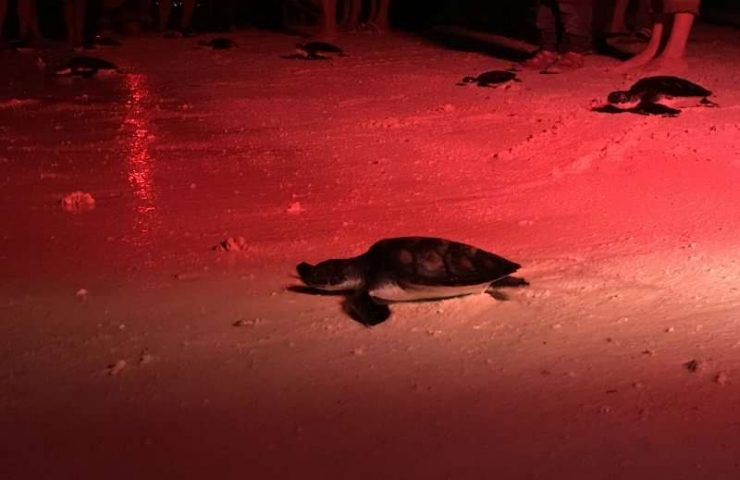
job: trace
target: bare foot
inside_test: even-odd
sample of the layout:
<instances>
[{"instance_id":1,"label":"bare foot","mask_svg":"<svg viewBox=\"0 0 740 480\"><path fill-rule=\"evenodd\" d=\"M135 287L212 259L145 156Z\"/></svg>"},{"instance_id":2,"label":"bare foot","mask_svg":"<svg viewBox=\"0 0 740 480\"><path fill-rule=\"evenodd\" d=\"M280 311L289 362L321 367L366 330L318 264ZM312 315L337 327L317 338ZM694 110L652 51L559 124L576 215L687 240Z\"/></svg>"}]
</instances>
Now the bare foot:
<instances>
[{"instance_id":1,"label":"bare foot","mask_svg":"<svg viewBox=\"0 0 740 480\"><path fill-rule=\"evenodd\" d=\"M653 27L650 41L642 51L612 70L618 73L625 73L644 66L654 58L658 52L663 32L663 25L660 23L655 23Z\"/></svg>"}]
</instances>

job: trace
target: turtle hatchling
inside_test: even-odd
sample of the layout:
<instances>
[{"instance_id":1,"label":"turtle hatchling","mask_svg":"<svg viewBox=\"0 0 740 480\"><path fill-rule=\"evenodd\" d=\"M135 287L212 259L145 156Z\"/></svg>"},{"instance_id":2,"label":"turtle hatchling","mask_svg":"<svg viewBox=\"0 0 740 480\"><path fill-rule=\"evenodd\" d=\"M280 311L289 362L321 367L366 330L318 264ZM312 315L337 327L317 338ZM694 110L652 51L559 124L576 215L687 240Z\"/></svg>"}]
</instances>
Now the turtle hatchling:
<instances>
[{"instance_id":1,"label":"turtle hatchling","mask_svg":"<svg viewBox=\"0 0 740 480\"><path fill-rule=\"evenodd\" d=\"M519 287L529 285L525 279L509 276L520 268L519 264L494 254L463 243L432 237L401 237L380 240L371 246L368 251L356 257L343 259L330 259L314 265L305 262L298 264L296 270L303 283L312 290L345 294L347 299L345 306L352 317L367 326L376 325L386 320L390 315L389 303L443 299L472 294L489 293L494 297L502 295L494 289L501 287Z\"/></svg>"},{"instance_id":2,"label":"turtle hatchling","mask_svg":"<svg viewBox=\"0 0 740 480\"><path fill-rule=\"evenodd\" d=\"M695 106L707 106L714 107L718 105L707 98L712 95L711 91L697 84L683 78L672 76L654 76L641 79L625 91L614 91L607 96L608 104L597 107L592 110L605 113L623 113L627 112L648 115L677 116L681 112L680 108Z\"/></svg>"},{"instance_id":3,"label":"turtle hatchling","mask_svg":"<svg viewBox=\"0 0 740 480\"><path fill-rule=\"evenodd\" d=\"M53 74L60 76L69 75L80 76L84 78L91 78L101 71L110 72L114 72L119 69L116 65L106 60L95 57L87 56L71 57L68 61L54 67Z\"/></svg>"},{"instance_id":4,"label":"turtle hatchling","mask_svg":"<svg viewBox=\"0 0 740 480\"><path fill-rule=\"evenodd\" d=\"M308 42L297 44L295 53L299 57L310 60L327 59L341 56L345 56L343 50L335 45L327 42L317 41Z\"/></svg>"},{"instance_id":5,"label":"turtle hatchling","mask_svg":"<svg viewBox=\"0 0 740 480\"><path fill-rule=\"evenodd\" d=\"M458 85L462 85L475 84L480 87L492 87L494 88L505 85L509 85L513 82L518 82L522 81L518 79L515 72L510 70L493 70L482 73L476 77L470 76L464 77Z\"/></svg>"},{"instance_id":6,"label":"turtle hatchling","mask_svg":"<svg viewBox=\"0 0 740 480\"><path fill-rule=\"evenodd\" d=\"M223 50L232 48L236 46L235 42L228 38L218 37L220 38L214 38L207 42L204 41L199 43L200 46L209 47L215 50Z\"/></svg>"}]
</instances>

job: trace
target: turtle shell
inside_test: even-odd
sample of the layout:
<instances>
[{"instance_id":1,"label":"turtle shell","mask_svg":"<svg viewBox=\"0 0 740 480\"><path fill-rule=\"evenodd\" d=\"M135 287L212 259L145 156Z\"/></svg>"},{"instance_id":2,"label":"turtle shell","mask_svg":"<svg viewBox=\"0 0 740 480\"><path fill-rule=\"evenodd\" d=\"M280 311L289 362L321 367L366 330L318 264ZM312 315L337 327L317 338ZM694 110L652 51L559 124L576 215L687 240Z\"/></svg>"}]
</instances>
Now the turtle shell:
<instances>
[{"instance_id":1,"label":"turtle shell","mask_svg":"<svg viewBox=\"0 0 740 480\"><path fill-rule=\"evenodd\" d=\"M79 68L87 69L110 70L117 69L116 65L108 61L96 57L86 56L79 56L71 58L68 62L68 64L72 69Z\"/></svg>"},{"instance_id":2,"label":"turtle shell","mask_svg":"<svg viewBox=\"0 0 740 480\"><path fill-rule=\"evenodd\" d=\"M629 92L634 95L646 93L657 93L674 97L703 97L710 96L712 92L701 86L683 78L672 76L654 76L644 78L638 81L630 88Z\"/></svg>"},{"instance_id":3,"label":"turtle shell","mask_svg":"<svg viewBox=\"0 0 740 480\"><path fill-rule=\"evenodd\" d=\"M463 243L432 237L402 237L382 240L374 244L364 256L375 283L389 280L405 285L456 287L482 284L494 281L511 274L520 268L520 265L494 254Z\"/></svg>"},{"instance_id":4,"label":"turtle shell","mask_svg":"<svg viewBox=\"0 0 740 480\"><path fill-rule=\"evenodd\" d=\"M342 53L342 49L332 44L327 42L315 41L311 41L299 45L299 47L307 51L317 52L338 53Z\"/></svg>"},{"instance_id":5,"label":"turtle shell","mask_svg":"<svg viewBox=\"0 0 740 480\"><path fill-rule=\"evenodd\" d=\"M204 44L205 46L209 46L215 49L227 49L231 48L235 46L235 42L228 38L218 37L220 38L215 38Z\"/></svg>"},{"instance_id":6,"label":"turtle shell","mask_svg":"<svg viewBox=\"0 0 740 480\"><path fill-rule=\"evenodd\" d=\"M485 85L488 84L499 84L507 82L512 80L516 78L516 74L512 71L498 70L494 70L485 72L476 77L475 81L479 84Z\"/></svg>"}]
</instances>

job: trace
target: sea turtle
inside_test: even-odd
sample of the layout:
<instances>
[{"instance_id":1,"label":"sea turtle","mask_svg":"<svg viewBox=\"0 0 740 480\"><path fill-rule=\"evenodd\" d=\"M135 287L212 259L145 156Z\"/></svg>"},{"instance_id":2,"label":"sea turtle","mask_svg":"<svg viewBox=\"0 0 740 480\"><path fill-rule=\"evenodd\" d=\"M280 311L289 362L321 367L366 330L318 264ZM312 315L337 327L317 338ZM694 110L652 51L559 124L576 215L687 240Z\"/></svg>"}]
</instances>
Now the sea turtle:
<instances>
[{"instance_id":1,"label":"sea turtle","mask_svg":"<svg viewBox=\"0 0 740 480\"><path fill-rule=\"evenodd\" d=\"M701 105L708 106L718 106L708 99L712 92L701 86L683 78L672 76L653 76L640 79L626 91L614 91L607 96L608 104L594 108L593 110L606 113L621 113L628 112L649 115L676 116L681 112L680 107Z\"/></svg>"},{"instance_id":2,"label":"sea turtle","mask_svg":"<svg viewBox=\"0 0 740 480\"><path fill-rule=\"evenodd\" d=\"M95 57L87 56L78 56L71 58L67 61L53 68L53 73L58 76L71 75L80 76L84 78L91 78L96 75L99 71L114 72L119 69L116 65L106 60Z\"/></svg>"},{"instance_id":3,"label":"sea turtle","mask_svg":"<svg viewBox=\"0 0 740 480\"><path fill-rule=\"evenodd\" d=\"M229 49L235 47L236 43L231 39L222 37L217 37L219 38L214 38L207 42L203 41L198 44L205 47L209 47L215 50L220 50Z\"/></svg>"},{"instance_id":4,"label":"sea turtle","mask_svg":"<svg viewBox=\"0 0 740 480\"><path fill-rule=\"evenodd\" d=\"M7 42L9 49L14 52L21 53L29 53L34 51L35 49L32 42L27 39L14 39L16 40L11 40Z\"/></svg>"},{"instance_id":5,"label":"sea turtle","mask_svg":"<svg viewBox=\"0 0 740 480\"><path fill-rule=\"evenodd\" d=\"M109 47L118 47L122 45L122 43L116 39L110 36L104 35L95 35L94 41L94 45Z\"/></svg>"},{"instance_id":6,"label":"sea turtle","mask_svg":"<svg viewBox=\"0 0 740 480\"><path fill-rule=\"evenodd\" d=\"M335 292L347 295L346 309L355 319L368 326L379 324L390 316L388 303L439 299L488 292L495 296L494 288L525 286L529 284L523 279L509 276L519 269L520 265L504 258L469 245L439 238L421 237L401 237L381 240L372 245L368 251L356 257L344 259L331 259L312 265L304 262L297 265L297 273L304 284L311 289L323 292Z\"/></svg>"},{"instance_id":7,"label":"sea turtle","mask_svg":"<svg viewBox=\"0 0 740 480\"><path fill-rule=\"evenodd\" d=\"M480 87L493 87L495 88L513 82L520 82L513 70L494 70L490 71L487 71L475 77L469 76L464 77L458 85L467 85L473 83Z\"/></svg>"},{"instance_id":8,"label":"sea turtle","mask_svg":"<svg viewBox=\"0 0 740 480\"><path fill-rule=\"evenodd\" d=\"M330 43L321 41L310 41L308 42L296 44L295 56L309 60L326 59L345 55L342 49Z\"/></svg>"}]
</instances>

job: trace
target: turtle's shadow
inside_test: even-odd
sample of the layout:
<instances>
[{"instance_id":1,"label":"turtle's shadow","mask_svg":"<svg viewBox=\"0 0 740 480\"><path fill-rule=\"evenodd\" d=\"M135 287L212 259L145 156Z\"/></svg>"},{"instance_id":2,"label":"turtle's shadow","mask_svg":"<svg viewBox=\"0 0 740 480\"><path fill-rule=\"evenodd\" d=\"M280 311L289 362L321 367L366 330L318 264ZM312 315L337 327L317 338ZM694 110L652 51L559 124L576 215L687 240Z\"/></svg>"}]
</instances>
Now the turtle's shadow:
<instances>
[{"instance_id":1,"label":"turtle's shadow","mask_svg":"<svg viewBox=\"0 0 740 480\"><path fill-rule=\"evenodd\" d=\"M341 310L353 320L366 327L371 327L382 321L373 321L363 317L359 308L358 310L358 300L356 295L351 291L326 291L302 285L290 285L285 290L295 293L318 296L343 297L341 304ZM377 309L387 310L388 307L382 306ZM380 315L384 320L388 316Z\"/></svg>"},{"instance_id":2,"label":"turtle's shadow","mask_svg":"<svg viewBox=\"0 0 740 480\"><path fill-rule=\"evenodd\" d=\"M311 56L307 56L299 54L291 54L287 55L281 55L280 58L283 59L295 60L310 61L326 61L331 59L325 57Z\"/></svg>"}]
</instances>

